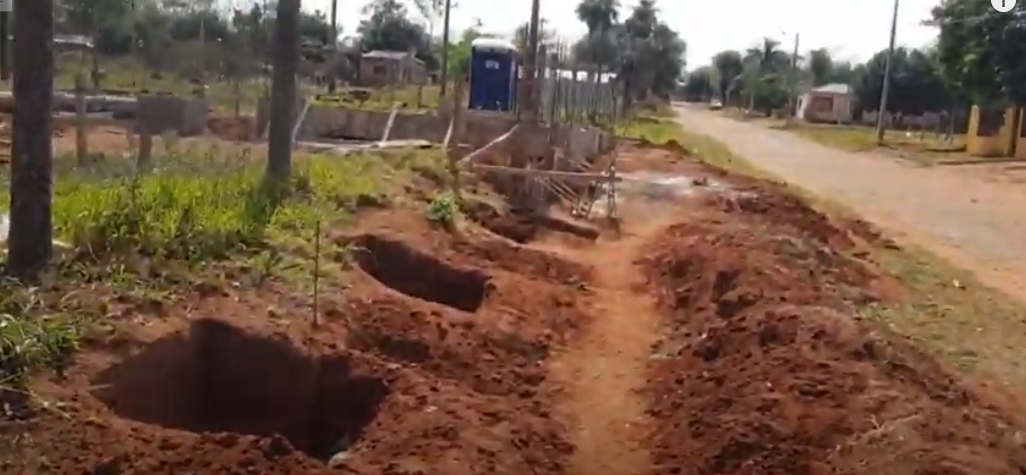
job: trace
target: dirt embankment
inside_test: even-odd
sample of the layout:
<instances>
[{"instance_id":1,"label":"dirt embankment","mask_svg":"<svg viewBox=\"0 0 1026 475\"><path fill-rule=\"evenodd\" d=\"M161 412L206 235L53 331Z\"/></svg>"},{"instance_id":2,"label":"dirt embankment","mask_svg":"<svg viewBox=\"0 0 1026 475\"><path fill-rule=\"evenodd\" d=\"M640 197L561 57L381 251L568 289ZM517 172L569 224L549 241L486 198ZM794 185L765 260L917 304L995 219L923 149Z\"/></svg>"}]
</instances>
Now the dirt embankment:
<instances>
[{"instance_id":1,"label":"dirt embankment","mask_svg":"<svg viewBox=\"0 0 1026 475\"><path fill-rule=\"evenodd\" d=\"M321 282L321 326L310 326L310 295L294 283L274 280L252 289L224 279L204 279L179 300L153 303L128 294L110 300L103 333L87 341L63 380L40 376L32 388L43 400L59 402L30 420L0 424L0 472L18 474L181 475L451 474L760 475L795 474L908 475L1005 475L1026 472L1025 423L994 395L950 371L903 340L858 317L860 308L904 299L906 290L872 262L871 246L892 246L864 222L830 219L774 185L743 179L689 161L681 148L634 146L620 151L619 171L683 175L623 187L620 228L602 235L586 224L508 214L487 200L468 202L464 224L456 234L431 226L423 216L429 188L411 190L409 198L361 210L354 229L331 231L332 250L347 244L353 253L327 252L333 263L350 269Z\"/></svg>"},{"instance_id":2,"label":"dirt embankment","mask_svg":"<svg viewBox=\"0 0 1026 475\"><path fill-rule=\"evenodd\" d=\"M659 290L665 324L649 387L652 420L661 422L652 434L654 464L662 474L997 474L1019 473L1026 468L1026 449L1021 445L1022 423L983 388L965 381L897 336L870 329L876 326L857 317L856 308L902 298L903 289L872 262L865 250L871 245L885 245L866 223L833 221L771 185L760 184L748 195L706 198L690 212L688 220L668 229L648 247L652 251L639 262L647 268L650 283Z\"/></svg>"},{"instance_id":3,"label":"dirt embankment","mask_svg":"<svg viewBox=\"0 0 1026 475\"><path fill-rule=\"evenodd\" d=\"M202 295L190 295L185 301L164 307L163 317L134 311L110 315L111 332L87 345L65 380L39 379L35 388L43 398L67 402L58 410L11 429L32 435L17 442L18 450L37 453L40 473L173 474L294 474L343 473L400 474L563 473L572 448L561 416L553 411L556 389L549 380L545 364L553 352L572 343L591 317L577 303L588 296L589 267L518 246L497 236L455 235L428 225L421 211L396 208L366 214L357 229L335 238L354 246L353 267L344 281L328 283L321 306L325 322L318 328L309 327L309 299L274 283L262 289L241 290L225 284L204 284ZM8 466L30 474L23 459Z\"/></svg>"}]
</instances>

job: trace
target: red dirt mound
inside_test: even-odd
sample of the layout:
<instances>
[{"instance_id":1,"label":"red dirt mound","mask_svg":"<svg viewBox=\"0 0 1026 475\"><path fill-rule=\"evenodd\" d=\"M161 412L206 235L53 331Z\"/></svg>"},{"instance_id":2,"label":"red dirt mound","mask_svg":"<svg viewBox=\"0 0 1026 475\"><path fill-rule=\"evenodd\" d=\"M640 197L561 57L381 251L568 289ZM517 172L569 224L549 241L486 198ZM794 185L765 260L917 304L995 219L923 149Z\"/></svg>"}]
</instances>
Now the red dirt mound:
<instances>
[{"instance_id":1,"label":"red dirt mound","mask_svg":"<svg viewBox=\"0 0 1026 475\"><path fill-rule=\"evenodd\" d=\"M649 388L652 420L664 422L652 434L654 464L665 474L879 474L1008 474L1026 470L1026 450L1013 442L1010 417L984 402L985 397L936 363L894 337L873 334L853 315L852 306L900 295L894 284L869 262L849 257L859 247L853 231L839 227L797 199L764 194L752 197L709 201L707 209L696 211L688 223L672 227L650 247L654 250L642 260L651 281L664 291L659 299L671 331L660 341Z\"/></svg>"},{"instance_id":2,"label":"red dirt mound","mask_svg":"<svg viewBox=\"0 0 1026 475\"><path fill-rule=\"evenodd\" d=\"M210 117L207 126L209 132L221 139L234 141L247 140L251 139L256 132L255 129L256 125L255 118L251 117Z\"/></svg>"},{"instance_id":3,"label":"red dirt mound","mask_svg":"<svg viewBox=\"0 0 1026 475\"><path fill-rule=\"evenodd\" d=\"M321 325L308 326L309 298L276 281L254 290L223 283L219 289L161 305L159 317L145 308L105 320L110 332L88 342L63 381L38 378L32 389L47 401L60 401L62 406L35 419L32 427L0 427L4 434L25 434L14 441L29 442L21 453L45 453L46 457L22 457L3 467L3 473L197 474L310 475L333 473L399 474L564 473L573 447L568 441L567 424L553 406L560 388L544 371L549 357L571 342L590 318L578 301L589 292L566 281L586 282L588 269L505 242L495 245L429 228L419 213L413 221L405 210L368 211L357 235L345 238L365 252L354 256L358 268L322 283ZM7 460L5 442L0 441L0 465ZM23 467L37 458L46 470Z\"/></svg>"},{"instance_id":4,"label":"red dirt mound","mask_svg":"<svg viewBox=\"0 0 1026 475\"><path fill-rule=\"evenodd\" d=\"M169 474L173 473L278 474L340 473L327 467L342 459L344 473L420 473L428 467L452 466L455 474L518 470L530 464L541 473L561 473L563 456L573 450L561 436L561 426L520 387L513 399L469 393L460 385L377 359L373 354L296 344L288 335L249 331L217 320L198 320L189 330L157 339L138 353L98 373L92 380L93 397L79 396L66 412L37 421L48 429L33 436L34 445L47 448L46 473Z\"/></svg>"},{"instance_id":5,"label":"red dirt mound","mask_svg":"<svg viewBox=\"0 0 1026 475\"><path fill-rule=\"evenodd\" d=\"M480 201L469 200L464 203L462 211L472 220L490 231L498 235L520 244L524 244L532 242L550 234L563 234L586 241L594 241L599 237L600 231L592 227L572 222L553 216L545 214L525 212L501 211L490 204Z\"/></svg>"}]
</instances>

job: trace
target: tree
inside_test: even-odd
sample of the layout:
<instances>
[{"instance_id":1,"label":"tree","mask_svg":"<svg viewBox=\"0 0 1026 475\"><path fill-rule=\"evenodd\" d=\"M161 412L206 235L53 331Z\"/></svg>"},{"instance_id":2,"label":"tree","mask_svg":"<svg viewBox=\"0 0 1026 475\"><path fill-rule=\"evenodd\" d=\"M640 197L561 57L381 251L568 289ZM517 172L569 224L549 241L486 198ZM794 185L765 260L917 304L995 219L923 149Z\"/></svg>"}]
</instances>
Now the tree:
<instances>
[{"instance_id":1,"label":"tree","mask_svg":"<svg viewBox=\"0 0 1026 475\"><path fill-rule=\"evenodd\" d=\"M738 51L728 50L716 54L713 58L713 67L716 69L718 78L717 91L723 104L728 104L731 91L731 86L739 79L744 70L744 65L742 56Z\"/></svg>"},{"instance_id":2,"label":"tree","mask_svg":"<svg viewBox=\"0 0 1026 475\"><path fill-rule=\"evenodd\" d=\"M714 86L713 78L715 74L715 70L710 66L705 66L689 73L684 86L683 91L685 99L691 101L707 101L717 93Z\"/></svg>"},{"instance_id":3,"label":"tree","mask_svg":"<svg viewBox=\"0 0 1026 475\"><path fill-rule=\"evenodd\" d=\"M530 21L521 24L513 33L514 38L513 42L519 52L526 57L530 48ZM553 44L556 38L556 32L548 26L548 21L544 18L539 19L539 49L543 46L547 47Z\"/></svg>"},{"instance_id":4,"label":"tree","mask_svg":"<svg viewBox=\"0 0 1026 475\"><path fill-rule=\"evenodd\" d=\"M434 41L438 23L444 18L446 2L445 0L414 0L414 5L424 21L427 25L427 32L432 41ZM455 10L460 6L457 2L450 1L450 10Z\"/></svg>"},{"instance_id":5,"label":"tree","mask_svg":"<svg viewBox=\"0 0 1026 475\"><path fill-rule=\"evenodd\" d=\"M361 36L362 48L366 50L407 51L413 49L418 57L430 68L436 68L438 62L431 49L430 40L424 28L410 19L407 9L399 0L375 0L364 8L364 13L369 16L361 21L358 32Z\"/></svg>"},{"instance_id":6,"label":"tree","mask_svg":"<svg viewBox=\"0 0 1026 475\"><path fill-rule=\"evenodd\" d=\"M301 0L278 0L274 42L275 48L271 96L270 101L271 115L268 142L268 156L267 175L279 179L287 178L291 171L292 131L296 100L296 75L299 63L300 48L299 39L299 16L301 9Z\"/></svg>"},{"instance_id":7,"label":"tree","mask_svg":"<svg viewBox=\"0 0 1026 475\"><path fill-rule=\"evenodd\" d=\"M473 26L464 30L459 42L453 45L446 45L449 50L449 62L448 66L450 69L448 77L462 77L469 73L472 42L481 36L482 21L476 20Z\"/></svg>"},{"instance_id":8,"label":"tree","mask_svg":"<svg viewBox=\"0 0 1026 475\"><path fill-rule=\"evenodd\" d=\"M832 79L832 75L834 66L832 57L829 51L823 47L809 51L807 71L812 81L813 86L819 86L830 83Z\"/></svg>"},{"instance_id":9,"label":"tree","mask_svg":"<svg viewBox=\"0 0 1026 475\"><path fill-rule=\"evenodd\" d=\"M635 97L641 98L651 92L664 97L674 90L685 64L686 44L673 29L660 20L655 0L641 0L624 23L617 36L618 52L620 59L619 75L623 80L626 90Z\"/></svg>"},{"instance_id":10,"label":"tree","mask_svg":"<svg viewBox=\"0 0 1026 475\"><path fill-rule=\"evenodd\" d=\"M926 112L935 112L947 109L951 103L947 85L940 71L940 65L934 60L932 52L901 47L896 49L892 57L891 72L891 85L888 97L888 111L893 113L912 114L917 115ZM852 85L860 108L864 110L876 110L882 96L884 68L885 70L887 51L880 51L867 61Z\"/></svg>"},{"instance_id":11,"label":"tree","mask_svg":"<svg viewBox=\"0 0 1026 475\"><path fill-rule=\"evenodd\" d=\"M14 92L15 96L10 198L11 202L7 268L7 273L20 278L34 278L44 269L52 255L52 151L51 140L52 124L51 113L54 70L54 40L55 10L53 2L45 1L19 2L14 27Z\"/></svg>"},{"instance_id":12,"label":"tree","mask_svg":"<svg viewBox=\"0 0 1026 475\"><path fill-rule=\"evenodd\" d=\"M573 46L575 57L591 63L604 66L612 63L615 59L615 48L614 37L610 34L619 19L620 0L583 0L577 5L576 12L577 16L588 27L588 34Z\"/></svg>"},{"instance_id":13,"label":"tree","mask_svg":"<svg viewBox=\"0 0 1026 475\"><path fill-rule=\"evenodd\" d=\"M785 106L789 94L786 88L785 73L790 66L791 60L788 54L779 49L780 42L770 38L764 38L759 45L749 48L742 59L745 68L742 77L744 92L748 97L748 109L767 111Z\"/></svg>"},{"instance_id":14,"label":"tree","mask_svg":"<svg viewBox=\"0 0 1026 475\"><path fill-rule=\"evenodd\" d=\"M995 14L987 2L968 0L947 0L932 11L933 23L941 28L937 43L937 60L943 75L949 85L962 91L967 98L977 104L1000 108L1009 103L1026 104L1026 64L1022 60L1026 52L1026 24L1023 20L1026 8L1021 2L1016 4L1013 11L1005 14Z\"/></svg>"}]
</instances>

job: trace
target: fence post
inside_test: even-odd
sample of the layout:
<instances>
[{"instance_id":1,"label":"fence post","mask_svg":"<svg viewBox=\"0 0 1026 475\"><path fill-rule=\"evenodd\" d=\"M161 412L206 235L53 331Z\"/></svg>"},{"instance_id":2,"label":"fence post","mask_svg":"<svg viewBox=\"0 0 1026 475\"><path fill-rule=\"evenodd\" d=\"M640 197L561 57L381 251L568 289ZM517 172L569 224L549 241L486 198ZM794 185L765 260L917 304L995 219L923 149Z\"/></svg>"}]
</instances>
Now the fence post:
<instances>
[{"instance_id":1,"label":"fence post","mask_svg":"<svg viewBox=\"0 0 1026 475\"><path fill-rule=\"evenodd\" d=\"M153 134L144 128L139 134L137 157L137 172L149 171L152 167Z\"/></svg>"},{"instance_id":2,"label":"fence post","mask_svg":"<svg viewBox=\"0 0 1026 475\"><path fill-rule=\"evenodd\" d=\"M447 135L443 149L447 159L452 182L452 190L457 203L462 203L460 171L458 163L459 150L462 138L461 134L464 117L465 108L463 105L463 98L465 91L465 86L463 81L459 80L455 83L452 97L453 103L453 107L449 132Z\"/></svg>"},{"instance_id":3,"label":"fence post","mask_svg":"<svg viewBox=\"0 0 1026 475\"><path fill-rule=\"evenodd\" d=\"M78 165L84 165L87 163L89 154L86 118L86 100L85 96L86 88L86 79L84 73L80 72L75 74L75 100L76 112L75 121L76 143L76 156Z\"/></svg>"}]
</instances>

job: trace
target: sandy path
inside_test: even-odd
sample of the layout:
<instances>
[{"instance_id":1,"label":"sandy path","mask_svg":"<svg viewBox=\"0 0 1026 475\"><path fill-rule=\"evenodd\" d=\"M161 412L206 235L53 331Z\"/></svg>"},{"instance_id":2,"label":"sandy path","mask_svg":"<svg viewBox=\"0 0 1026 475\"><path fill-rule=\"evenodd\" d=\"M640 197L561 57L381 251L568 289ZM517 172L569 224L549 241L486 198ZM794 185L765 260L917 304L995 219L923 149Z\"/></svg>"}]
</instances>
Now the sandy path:
<instances>
[{"instance_id":1,"label":"sandy path","mask_svg":"<svg viewBox=\"0 0 1026 475\"><path fill-rule=\"evenodd\" d=\"M981 281L1026 303L1026 196L1019 185L985 180L978 175L947 167L920 168L905 164L883 154L847 152L829 148L803 139L791 133L740 122L688 107L677 107L678 122L688 130L710 136L727 144L733 152L778 177L846 205L863 217L877 224L903 240L917 244L977 274Z\"/></svg>"},{"instance_id":2,"label":"sandy path","mask_svg":"<svg viewBox=\"0 0 1026 475\"><path fill-rule=\"evenodd\" d=\"M581 250L545 249L595 266L594 290L596 294L590 305L595 320L580 343L554 360L550 368L553 374L570 388L562 408L576 420L572 438L577 448L570 472L574 475L620 475L649 473L651 465L648 451L642 442L648 427L646 399L639 392L646 384L647 367L652 347L656 340L660 322L653 297L638 286L644 282L640 270L633 262L650 238L666 226L666 222L649 222L621 238L598 242L594 247Z\"/></svg>"}]
</instances>

